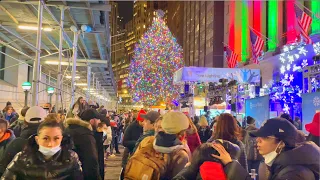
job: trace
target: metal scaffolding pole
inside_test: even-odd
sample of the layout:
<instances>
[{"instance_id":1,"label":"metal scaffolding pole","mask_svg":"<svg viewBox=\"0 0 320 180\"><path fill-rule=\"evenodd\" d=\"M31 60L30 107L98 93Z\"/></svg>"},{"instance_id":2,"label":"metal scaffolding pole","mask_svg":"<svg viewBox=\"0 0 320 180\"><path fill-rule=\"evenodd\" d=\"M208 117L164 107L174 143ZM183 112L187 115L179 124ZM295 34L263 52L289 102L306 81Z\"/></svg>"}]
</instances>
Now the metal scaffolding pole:
<instances>
[{"instance_id":1,"label":"metal scaffolding pole","mask_svg":"<svg viewBox=\"0 0 320 180\"><path fill-rule=\"evenodd\" d=\"M57 85L59 89L57 90L56 91L56 96L55 107L57 111L60 109L61 89L60 91L62 84L62 57L63 39L63 35L64 17L64 10L65 10L62 6L60 9L61 13L60 22L59 42L59 63L58 70L57 81Z\"/></svg>"},{"instance_id":2,"label":"metal scaffolding pole","mask_svg":"<svg viewBox=\"0 0 320 180\"><path fill-rule=\"evenodd\" d=\"M86 97L87 103L89 101L90 97L90 92L91 78L91 68L90 64L88 64L87 69L87 86Z\"/></svg>"},{"instance_id":3,"label":"metal scaffolding pole","mask_svg":"<svg viewBox=\"0 0 320 180\"><path fill-rule=\"evenodd\" d=\"M71 86L72 91L71 94L72 92L71 105L75 104L74 103L75 97L75 88L76 90L75 83L76 69L77 53L77 43L79 34L78 31L76 32L74 32L73 50L73 56L72 73L72 88Z\"/></svg>"},{"instance_id":4,"label":"metal scaffolding pole","mask_svg":"<svg viewBox=\"0 0 320 180\"><path fill-rule=\"evenodd\" d=\"M41 46L41 40L42 22L42 16L43 10L42 1L44 0L39 0L38 13L38 25L37 34L36 49L37 47L36 55L33 67L33 73L32 92L32 106L36 106L38 105L38 101L39 83L39 76L41 76L40 71L40 56L41 50L40 52Z\"/></svg>"}]
</instances>

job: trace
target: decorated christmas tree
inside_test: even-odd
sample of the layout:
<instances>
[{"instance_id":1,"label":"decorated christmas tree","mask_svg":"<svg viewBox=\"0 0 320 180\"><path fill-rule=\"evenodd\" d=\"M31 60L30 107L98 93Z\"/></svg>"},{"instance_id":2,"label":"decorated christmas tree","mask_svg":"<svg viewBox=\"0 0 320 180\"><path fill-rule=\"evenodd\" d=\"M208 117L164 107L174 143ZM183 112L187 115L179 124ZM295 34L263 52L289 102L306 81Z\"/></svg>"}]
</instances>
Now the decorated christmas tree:
<instances>
[{"instance_id":1,"label":"decorated christmas tree","mask_svg":"<svg viewBox=\"0 0 320 180\"><path fill-rule=\"evenodd\" d=\"M161 101L168 102L178 97L179 93L179 88L173 85L173 76L174 72L183 66L182 47L179 45L162 18L163 16L163 11L158 11L156 16L153 21L152 25L135 46L134 52L134 56L131 62L129 71L128 82L131 91L132 97L135 102L140 102L146 105L156 105Z\"/></svg>"}]
</instances>

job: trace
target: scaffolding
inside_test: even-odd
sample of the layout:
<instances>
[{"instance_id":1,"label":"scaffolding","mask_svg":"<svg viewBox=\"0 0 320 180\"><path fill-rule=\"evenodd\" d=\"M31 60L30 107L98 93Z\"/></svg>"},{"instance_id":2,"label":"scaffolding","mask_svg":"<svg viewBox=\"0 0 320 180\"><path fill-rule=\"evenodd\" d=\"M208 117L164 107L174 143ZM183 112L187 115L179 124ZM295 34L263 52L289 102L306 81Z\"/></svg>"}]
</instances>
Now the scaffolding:
<instances>
[{"instance_id":1,"label":"scaffolding","mask_svg":"<svg viewBox=\"0 0 320 180\"><path fill-rule=\"evenodd\" d=\"M39 105L39 101L38 96L40 91L39 84L43 84L52 87L56 88L56 94L55 105L58 110L62 107L66 107L62 101L68 98L62 98L62 92L71 96L69 107L74 103L76 93L82 96L85 94L86 99L96 99L96 101L106 103L111 99L106 89L102 87L96 75L92 71L92 67L98 67L91 64L93 63L100 64L109 64L110 60L110 51L106 51L106 57L109 61L105 60L95 60L91 61L89 56L88 50L84 43L83 37L80 36L86 31L78 29L77 23L72 19L75 29L71 29L74 35L73 44L64 27L65 10L68 10L70 14L70 8L89 10L92 17L93 15L92 10L105 11L111 11L109 4L101 4L101 5L86 3L87 7L80 6L76 3L56 2L44 2L44 0L23 2L14 0L4 0L0 2L0 6L4 9L1 4L6 3L11 3L28 5L38 12L37 15L37 27L36 46L23 38L34 34L32 33L24 36L20 36L10 30L1 24L0 25L0 29L2 29L13 36L15 36L17 39L7 42L0 40L0 44L7 47L12 50L27 58L26 60L21 60L2 52L1 53L17 61L17 64L0 69L0 71L23 64L33 67L33 71L32 92L31 91L32 99L31 105L35 106ZM45 46L42 42L42 35L46 34L42 30L42 23L45 18L43 15L43 9L47 12L55 23L58 24L59 30L59 44L58 46L48 37L58 52L51 53L49 48L45 48L49 55L41 56L41 48ZM54 85L51 81L47 82L42 81L40 77L43 72L41 72L41 59L51 56L57 54L58 54L58 69L50 68L57 73L57 77L55 78L48 74L49 79L53 79L57 82ZM77 92L76 81L76 68L79 63L77 53L78 48L85 60L81 62L86 63L87 69L86 81L87 80L85 93L81 90ZM17 40L20 40L36 53L34 58L31 56L19 49L12 46ZM63 74L62 68L64 52L68 52L72 50L72 61L68 57L68 67ZM105 24L106 40L106 48L110 49L110 39L109 24ZM49 7L57 7L60 11L60 21L55 17L52 11ZM71 82L63 81L70 66L72 66L71 75ZM78 44L78 38L84 47L88 57L86 57L82 49ZM20 23L7 11L5 11L16 24ZM70 87L71 92L63 90L63 85L69 87L68 83L71 83ZM111 76L113 86L115 86L112 69L108 69ZM63 50L63 46L64 40L69 48ZM109 23L108 13L105 13L106 19L106 23ZM55 25L49 23L50 28ZM100 55L100 46L97 41ZM28 64L33 60L33 65ZM92 92L96 93L94 96Z\"/></svg>"}]
</instances>

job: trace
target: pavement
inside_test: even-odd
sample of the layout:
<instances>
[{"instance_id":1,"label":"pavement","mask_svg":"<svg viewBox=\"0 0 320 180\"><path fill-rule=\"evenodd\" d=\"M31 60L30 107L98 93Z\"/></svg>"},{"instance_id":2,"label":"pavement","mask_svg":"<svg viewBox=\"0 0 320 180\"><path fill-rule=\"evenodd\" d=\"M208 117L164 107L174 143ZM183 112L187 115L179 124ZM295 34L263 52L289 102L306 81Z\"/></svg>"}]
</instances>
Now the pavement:
<instances>
[{"instance_id":1,"label":"pavement","mask_svg":"<svg viewBox=\"0 0 320 180\"><path fill-rule=\"evenodd\" d=\"M120 155L116 154L115 155L117 156L113 157L109 157L107 158L109 159L105 160L105 180L119 180L120 172L122 167L121 167L123 151L124 150L123 146L120 146L119 144L119 150L121 153Z\"/></svg>"}]
</instances>

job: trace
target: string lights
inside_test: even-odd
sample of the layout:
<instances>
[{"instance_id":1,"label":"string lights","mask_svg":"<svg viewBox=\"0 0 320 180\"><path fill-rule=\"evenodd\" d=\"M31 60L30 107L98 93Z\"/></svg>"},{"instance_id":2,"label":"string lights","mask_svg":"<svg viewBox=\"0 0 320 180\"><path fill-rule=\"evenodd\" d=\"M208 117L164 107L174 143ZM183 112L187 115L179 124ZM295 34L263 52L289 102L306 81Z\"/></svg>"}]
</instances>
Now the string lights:
<instances>
[{"instance_id":1,"label":"string lights","mask_svg":"<svg viewBox=\"0 0 320 180\"><path fill-rule=\"evenodd\" d=\"M130 64L128 80L128 86L130 87L134 102L141 102L147 105L155 105L162 101L170 102L179 96L179 87L173 85L173 73L183 66L183 58L182 54L183 50L171 33L169 29L162 18L161 13L157 12L157 17L154 18L152 26L146 32L135 46L133 59Z\"/></svg>"},{"instance_id":2,"label":"string lights","mask_svg":"<svg viewBox=\"0 0 320 180\"><path fill-rule=\"evenodd\" d=\"M279 57L279 63L281 63L280 68L280 78L279 76L280 81L272 83L269 87L270 96L273 101L277 101L281 103L284 112L289 113L294 108L294 104L302 102L301 96L303 87L302 86L303 77L302 73L302 69L307 66L313 65L314 61L308 57L308 51L304 45L298 43L284 46L281 53ZM317 55L320 43L318 42L313 45L313 50ZM312 80L313 89L318 85L316 81Z\"/></svg>"}]
</instances>

